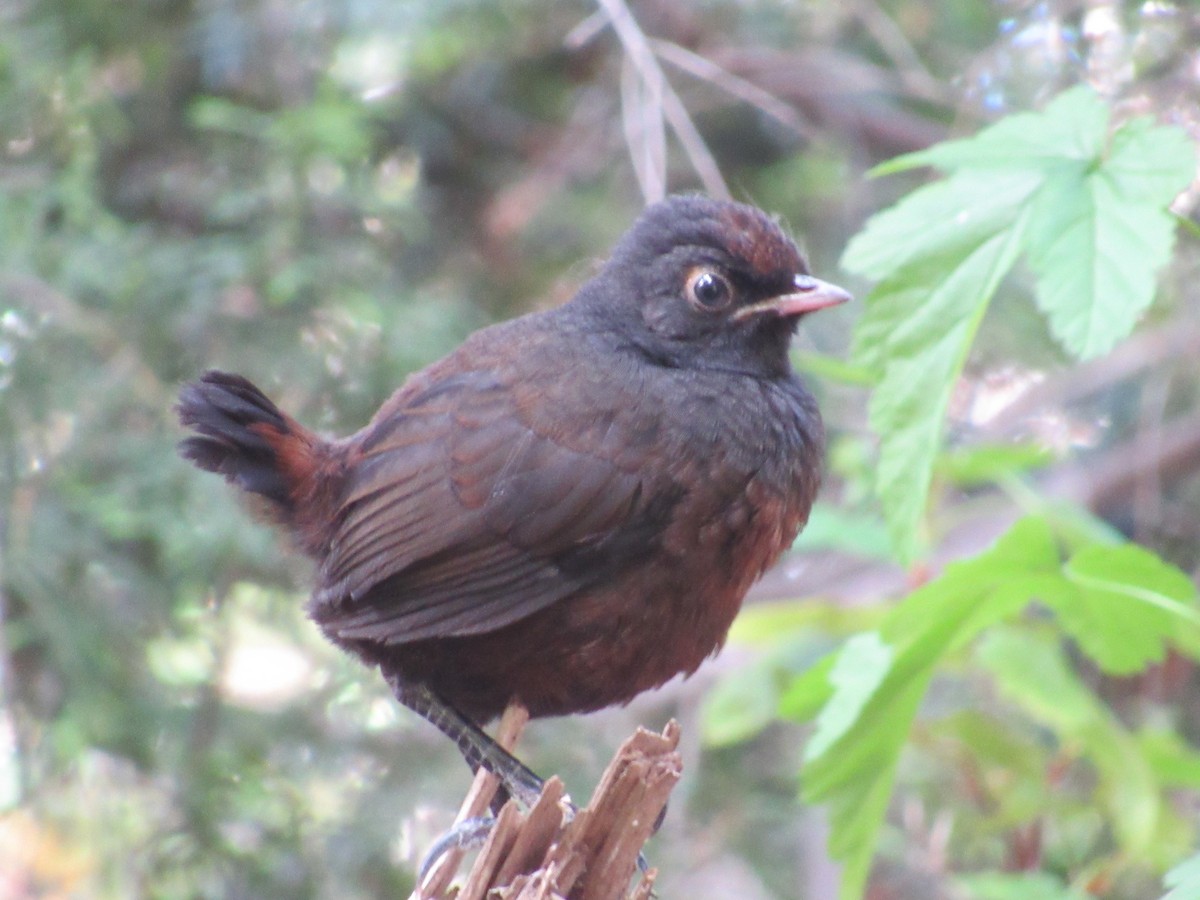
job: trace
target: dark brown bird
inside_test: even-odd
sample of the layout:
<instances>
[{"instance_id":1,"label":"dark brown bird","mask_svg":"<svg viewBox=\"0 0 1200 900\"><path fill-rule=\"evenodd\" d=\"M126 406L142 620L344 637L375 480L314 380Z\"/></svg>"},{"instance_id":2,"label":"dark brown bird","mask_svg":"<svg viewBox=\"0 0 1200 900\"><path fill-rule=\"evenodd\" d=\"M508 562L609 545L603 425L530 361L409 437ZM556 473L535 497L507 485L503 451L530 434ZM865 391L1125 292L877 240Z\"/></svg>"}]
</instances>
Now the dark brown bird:
<instances>
[{"instance_id":1,"label":"dark brown bird","mask_svg":"<svg viewBox=\"0 0 1200 900\"><path fill-rule=\"evenodd\" d=\"M649 207L617 245L606 265L566 305L478 331L447 357L410 377L364 429L343 440L327 440L300 426L243 377L212 371L183 389L177 412L195 434L180 445L183 456L260 498L318 568L309 614L333 642L380 669L398 697L452 737L470 762L499 772L510 788L536 790L536 779L477 729L516 699L535 717L585 712L627 701L681 673L688 674L719 649L749 587L792 541L806 520L819 483L824 434L815 402L789 365L788 345L802 315L850 299L844 290L810 277L804 258L771 218L751 206L680 195Z\"/></svg>"}]
</instances>

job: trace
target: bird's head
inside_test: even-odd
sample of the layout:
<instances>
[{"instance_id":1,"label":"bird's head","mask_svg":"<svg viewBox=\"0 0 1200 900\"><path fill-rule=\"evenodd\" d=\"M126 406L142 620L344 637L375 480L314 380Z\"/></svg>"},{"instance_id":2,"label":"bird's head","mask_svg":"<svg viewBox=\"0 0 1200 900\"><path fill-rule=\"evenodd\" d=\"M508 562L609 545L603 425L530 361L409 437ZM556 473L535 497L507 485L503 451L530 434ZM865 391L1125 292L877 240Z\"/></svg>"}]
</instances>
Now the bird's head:
<instances>
[{"instance_id":1,"label":"bird's head","mask_svg":"<svg viewBox=\"0 0 1200 900\"><path fill-rule=\"evenodd\" d=\"M721 369L771 377L790 372L787 355L790 340L802 315L851 299L844 290L810 276L804 258L774 219L752 206L693 195L677 195L648 207L615 247L613 255L581 298L655 361L674 367Z\"/></svg>"}]
</instances>

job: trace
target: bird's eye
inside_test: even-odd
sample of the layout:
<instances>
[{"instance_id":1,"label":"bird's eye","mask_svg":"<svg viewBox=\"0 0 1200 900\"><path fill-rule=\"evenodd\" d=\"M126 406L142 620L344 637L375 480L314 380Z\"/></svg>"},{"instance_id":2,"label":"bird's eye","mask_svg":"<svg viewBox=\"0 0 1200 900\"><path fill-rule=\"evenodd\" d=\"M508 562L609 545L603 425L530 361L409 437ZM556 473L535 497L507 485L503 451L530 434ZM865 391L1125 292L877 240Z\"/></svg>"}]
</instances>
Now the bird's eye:
<instances>
[{"instance_id":1,"label":"bird's eye","mask_svg":"<svg viewBox=\"0 0 1200 900\"><path fill-rule=\"evenodd\" d=\"M726 277L710 268L696 268L689 274L686 284L687 299L693 306L708 311L720 310L729 304L733 296L732 286Z\"/></svg>"}]
</instances>

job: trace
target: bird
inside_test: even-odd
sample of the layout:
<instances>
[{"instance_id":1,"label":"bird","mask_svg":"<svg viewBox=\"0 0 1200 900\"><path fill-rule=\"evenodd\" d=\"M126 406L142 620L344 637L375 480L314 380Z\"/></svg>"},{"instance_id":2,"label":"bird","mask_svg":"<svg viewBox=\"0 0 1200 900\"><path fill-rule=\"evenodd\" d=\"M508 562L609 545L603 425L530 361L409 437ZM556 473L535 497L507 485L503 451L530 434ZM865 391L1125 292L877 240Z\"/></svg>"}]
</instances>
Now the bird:
<instances>
[{"instance_id":1,"label":"bird","mask_svg":"<svg viewBox=\"0 0 1200 900\"><path fill-rule=\"evenodd\" d=\"M816 402L789 362L789 344L804 316L851 299L847 291L813 276L804 257L776 219L752 205L682 193L648 206L569 302L477 330L446 357L410 375L362 429L346 438L328 439L299 424L243 376L212 370L182 388L176 412L190 435L178 445L183 458L241 488L315 565L308 615L328 639L382 674L398 701L429 720L455 742L470 766L496 772L506 794L532 803L542 780L482 730L513 701L535 718L585 713L623 703L696 668L720 649L749 588L794 540L808 518L821 478L824 432Z\"/></svg>"}]
</instances>

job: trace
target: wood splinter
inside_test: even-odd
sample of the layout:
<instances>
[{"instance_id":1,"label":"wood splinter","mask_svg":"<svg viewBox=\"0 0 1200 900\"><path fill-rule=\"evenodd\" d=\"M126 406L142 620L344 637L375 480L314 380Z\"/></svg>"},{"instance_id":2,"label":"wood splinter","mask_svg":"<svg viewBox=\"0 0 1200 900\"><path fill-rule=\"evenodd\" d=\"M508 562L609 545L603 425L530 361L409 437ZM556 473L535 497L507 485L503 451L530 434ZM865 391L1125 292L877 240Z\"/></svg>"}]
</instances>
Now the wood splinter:
<instances>
[{"instance_id":1,"label":"wood splinter","mask_svg":"<svg viewBox=\"0 0 1200 900\"><path fill-rule=\"evenodd\" d=\"M649 869L630 890L640 853L681 774L682 760L677 750L680 728L672 719L660 735L640 728L619 749L597 786L588 806L571 817L560 778L548 778L536 805L526 813L511 801L506 804L461 887L449 887L461 853L448 853L413 896L414 900L554 900L561 897L571 900L645 900L650 897L657 870ZM482 772L459 813L459 821L484 812L495 788L495 778ZM524 717L510 709L502 720L498 739L509 748L524 725Z\"/></svg>"}]
</instances>

